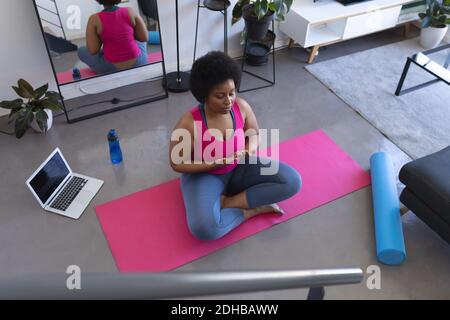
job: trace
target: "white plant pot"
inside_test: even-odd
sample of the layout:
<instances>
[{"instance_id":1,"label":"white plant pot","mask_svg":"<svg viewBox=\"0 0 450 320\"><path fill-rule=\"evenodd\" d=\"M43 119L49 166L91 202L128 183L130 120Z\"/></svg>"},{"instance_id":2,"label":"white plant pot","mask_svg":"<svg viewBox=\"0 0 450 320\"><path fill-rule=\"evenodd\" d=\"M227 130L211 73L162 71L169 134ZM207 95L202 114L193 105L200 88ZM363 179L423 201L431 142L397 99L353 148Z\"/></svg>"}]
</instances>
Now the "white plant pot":
<instances>
[{"instance_id":1,"label":"white plant pot","mask_svg":"<svg viewBox=\"0 0 450 320\"><path fill-rule=\"evenodd\" d=\"M448 30L445 36L444 37L443 41L447 43L450 43L450 28L448 28Z\"/></svg>"},{"instance_id":2,"label":"white plant pot","mask_svg":"<svg viewBox=\"0 0 450 320\"><path fill-rule=\"evenodd\" d=\"M51 110L49 109L44 109L44 110L47 114L48 117L47 122L47 132L52 127L53 121L53 114ZM31 128L35 131L39 133L45 133L44 131L40 129L35 118L34 118L31 124Z\"/></svg>"},{"instance_id":3,"label":"white plant pot","mask_svg":"<svg viewBox=\"0 0 450 320\"><path fill-rule=\"evenodd\" d=\"M431 49L436 47L440 44L448 30L448 26L444 27L446 28L440 28L430 27L421 29L420 39L420 43L423 47L427 49Z\"/></svg>"}]
</instances>

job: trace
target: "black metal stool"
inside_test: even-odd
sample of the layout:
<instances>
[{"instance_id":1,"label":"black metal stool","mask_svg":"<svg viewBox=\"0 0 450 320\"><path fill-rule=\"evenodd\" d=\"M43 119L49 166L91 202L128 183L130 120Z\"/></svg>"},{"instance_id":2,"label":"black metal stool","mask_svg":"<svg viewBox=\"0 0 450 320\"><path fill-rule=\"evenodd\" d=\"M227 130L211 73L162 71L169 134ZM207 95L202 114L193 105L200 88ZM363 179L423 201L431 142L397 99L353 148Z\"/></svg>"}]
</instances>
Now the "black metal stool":
<instances>
[{"instance_id":1,"label":"black metal stool","mask_svg":"<svg viewBox=\"0 0 450 320\"><path fill-rule=\"evenodd\" d=\"M224 53L228 55L228 48L227 29L228 31L227 24L228 26L227 10L230 5L231 4L229 0L203 0L203 5L200 4L200 0L198 0L196 28L195 36L194 51L193 62L196 58L196 51L198 32L199 16L200 8L205 8L212 11L216 11L221 13L224 17Z\"/></svg>"}]
</instances>

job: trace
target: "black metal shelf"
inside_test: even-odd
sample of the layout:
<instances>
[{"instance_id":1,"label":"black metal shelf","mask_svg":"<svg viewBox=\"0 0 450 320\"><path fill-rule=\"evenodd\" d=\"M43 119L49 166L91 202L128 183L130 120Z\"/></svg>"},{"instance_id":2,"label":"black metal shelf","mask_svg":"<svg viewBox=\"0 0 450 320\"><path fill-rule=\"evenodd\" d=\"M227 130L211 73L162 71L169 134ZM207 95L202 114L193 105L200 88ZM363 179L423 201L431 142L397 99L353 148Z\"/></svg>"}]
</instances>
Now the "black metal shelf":
<instances>
[{"instance_id":1,"label":"black metal shelf","mask_svg":"<svg viewBox=\"0 0 450 320\"><path fill-rule=\"evenodd\" d=\"M238 92L246 92L260 89L269 87L274 85L276 79L275 74L276 76L275 53L275 40L276 36L274 30L274 21L272 20L271 26L271 30L269 30L266 36L265 40L255 40L249 39L246 32L243 57L241 64L241 68L242 72L254 77L267 83L266 85L259 86L252 88L241 90L242 81L238 88ZM271 47L268 55L272 54L272 79L267 79L259 75L249 71L245 69L246 62L248 59L249 45L257 43L262 43L267 42L267 39L269 39L268 43L269 43ZM265 63L260 65L267 65ZM269 62L266 63L269 64Z\"/></svg>"},{"instance_id":2,"label":"black metal shelf","mask_svg":"<svg viewBox=\"0 0 450 320\"><path fill-rule=\"evenodd\" d=\"M231 3L229 0L203 0L203 5L200 4L201 0L198 0L197 14L196 25L195 37L194 50L193 61L197 60L196 59L196 54L197 44L198 32L199 18L200 8L204 8L213 11L220 12L224 17L224 53L228 55L228 17L227 10Z\"/></svg>"},{"instance_id":3,"label":"black metal shelf","mask_svg":"<svg viewBox=\"0 0 450 320\"><path fill-rule=\"evenodd\" d=\"M50 14L54 15L58 18L59 24L59 25L51 21L44 19L41 17L40 19L51 25L52 25L60 29L61 29L63 36L64 39L67 39L66 34L64 29L58 7L56 1L57 0L50 0L48 1L52 2L55 8L56 12L42 6L36 3L37 8L44 11L48 12Z\"/></svg>"}]
</instances>

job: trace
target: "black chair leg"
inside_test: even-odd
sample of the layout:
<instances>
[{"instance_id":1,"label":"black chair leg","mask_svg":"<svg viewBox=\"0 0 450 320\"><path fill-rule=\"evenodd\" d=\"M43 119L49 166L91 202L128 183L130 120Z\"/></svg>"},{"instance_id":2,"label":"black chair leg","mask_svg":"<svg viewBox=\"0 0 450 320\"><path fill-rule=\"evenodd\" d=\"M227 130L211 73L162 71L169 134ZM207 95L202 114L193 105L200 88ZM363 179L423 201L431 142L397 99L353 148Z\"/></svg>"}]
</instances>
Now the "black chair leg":
<instances>
[{"instance_id":1,"label":"black chair leg","mask_svg":"<svg viewBox=\"0 0 450 320\"><path fill-rule=\"evenodd\" d=\"M403 84L409 70L409 69L411 62L409 58L408 58L403 70L401 77L396 90L395 93L396 97L397 96L401 95L402 91Z\"/></svg>"}]
</instances>

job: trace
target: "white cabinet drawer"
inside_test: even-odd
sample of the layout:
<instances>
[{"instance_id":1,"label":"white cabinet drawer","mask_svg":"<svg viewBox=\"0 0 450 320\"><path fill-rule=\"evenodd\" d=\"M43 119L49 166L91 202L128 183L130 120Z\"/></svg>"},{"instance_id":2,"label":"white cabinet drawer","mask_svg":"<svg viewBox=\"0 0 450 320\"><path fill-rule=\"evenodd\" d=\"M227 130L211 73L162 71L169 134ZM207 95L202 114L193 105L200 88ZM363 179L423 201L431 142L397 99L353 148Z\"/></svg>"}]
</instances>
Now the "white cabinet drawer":
<instances>
[{"instance_id":1,"label":"white cabinet drawer","mask_svg":"<svg viewBox=\"0 0 450 320\"><path fill-rule=\"evenodd\" d=\"M343 40L375 32L394 27L397 25L399 15L401 10L401 6L397 6L391 8L379 10L355 16L349 17L347 20L346 25L343 36Z\"/></svg>"}]
</instances>

